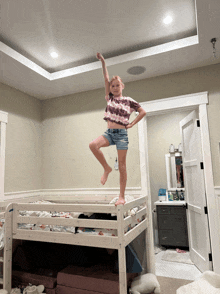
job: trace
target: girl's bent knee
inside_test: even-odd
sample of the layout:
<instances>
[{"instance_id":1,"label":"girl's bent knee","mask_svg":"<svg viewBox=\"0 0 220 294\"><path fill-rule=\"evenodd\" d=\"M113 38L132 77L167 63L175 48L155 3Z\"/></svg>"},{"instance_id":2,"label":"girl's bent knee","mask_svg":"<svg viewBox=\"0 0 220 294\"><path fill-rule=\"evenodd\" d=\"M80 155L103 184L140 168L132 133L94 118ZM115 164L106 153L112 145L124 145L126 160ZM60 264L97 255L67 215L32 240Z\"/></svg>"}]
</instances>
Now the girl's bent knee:
<instances>
[{"instance_id":1,"label":"girl's bent knee","mask_svg":"<svg viewBox=\"0 0 220 294\"><path fill-rule=\"evenodd\" d=\"M89 148L92 150L98 149L97 144L93 141L89 143Z\"/></svg>"}]
</instances>

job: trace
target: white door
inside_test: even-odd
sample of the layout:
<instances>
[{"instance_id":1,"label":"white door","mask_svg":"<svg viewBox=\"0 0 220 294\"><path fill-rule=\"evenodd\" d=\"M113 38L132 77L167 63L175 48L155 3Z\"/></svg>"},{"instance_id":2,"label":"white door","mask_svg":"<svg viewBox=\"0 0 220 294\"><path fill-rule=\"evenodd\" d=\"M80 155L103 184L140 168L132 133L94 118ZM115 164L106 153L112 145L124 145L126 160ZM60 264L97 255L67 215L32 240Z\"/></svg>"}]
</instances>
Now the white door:
<instances>
[{"instance_id":1,"label":"white door","mask_svg":"<svg viewBox=\"0 0 220 294\"><path fill-rule=\"evenodd\" d=\"M212 264L209 260L210 252L210 241L208 219L206 212L207 205L206 200L206 194L205 190L203 157L201 143L201 133L196 111L193 111L179 123L182 136L183 154L184 182L186 191L187 213L188 230L189 240L190 258L199 269L203 272L207 270L212 270Z\"/></svg>"}]
</instances>

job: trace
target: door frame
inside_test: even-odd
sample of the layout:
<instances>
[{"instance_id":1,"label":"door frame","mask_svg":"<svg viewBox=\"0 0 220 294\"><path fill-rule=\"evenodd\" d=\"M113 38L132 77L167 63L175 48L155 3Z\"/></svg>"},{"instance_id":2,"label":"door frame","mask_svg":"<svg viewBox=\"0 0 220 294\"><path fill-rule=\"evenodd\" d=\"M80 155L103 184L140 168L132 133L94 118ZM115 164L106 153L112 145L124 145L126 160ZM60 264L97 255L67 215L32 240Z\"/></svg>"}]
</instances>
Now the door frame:
<instances>
[{"instance_id":1,"label":"door frame","mask_svg":"<svg viewBox=\"0 0 220 294\"><path fill-rule=\"evenodd\" d=\"M6 127L8 120L8 113L4 112L0 110L0 149L0 200L2 201L4 198L4 194L5 176L5 157L6 139Z\"/></svg>"},{"instance_id":2,"label":"door frame","mask_svg":"<svg viewBox=\"0 0 220 294\"><path fill-rule=\"evenodd\" d=\"M202 150L204 163L204 169L205 185L207 201L208 214L210 237L212 254L213 268L216 273L220 274L220 255L219 251L220 239L219 235L220 229L217 207L217 203L215 195L212 166L211 155L210 139L208 125L207 107L208 101L208 92L203 92L199 93L163 99L149 101L140 103L142 108L144 108L147 114L138 124L139 150L141 179L142 195L148 195L148 205L152 212L151 205L150 180L149 175L148 147L147 138L147 117L154 115L164 114L170 111L181 111L199 109L199 114L201 133ZM152 237L153 235L152 217L150 213L149 218L149 231L148 237ZM149 248L150 252L148 252L153 254L153 248Z\"/></svg>"}]
</instances>

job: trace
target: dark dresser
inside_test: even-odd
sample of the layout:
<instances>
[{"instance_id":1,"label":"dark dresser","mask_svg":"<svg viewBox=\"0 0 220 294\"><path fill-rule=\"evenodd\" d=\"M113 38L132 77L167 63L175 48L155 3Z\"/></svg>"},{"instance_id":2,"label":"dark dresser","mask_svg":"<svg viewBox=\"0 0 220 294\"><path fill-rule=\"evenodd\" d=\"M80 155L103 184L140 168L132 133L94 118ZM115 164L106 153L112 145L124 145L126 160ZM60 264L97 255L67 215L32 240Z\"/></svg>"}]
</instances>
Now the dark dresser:
<instances>
[{"instance_id":1,"label":"dark dresser","mask_svg":"<svg viewBox=\"0 0 220 294\"><path fill-rule=\"evenodd\" d=\"M187 247L189 247L188 240L187 224L186 211L186 207L184 204L180 205L174 205L176 204L168 205L164 205L156 204L157 219L158 229L159 245L164 246Z\"/></svg>"}]
</instances>

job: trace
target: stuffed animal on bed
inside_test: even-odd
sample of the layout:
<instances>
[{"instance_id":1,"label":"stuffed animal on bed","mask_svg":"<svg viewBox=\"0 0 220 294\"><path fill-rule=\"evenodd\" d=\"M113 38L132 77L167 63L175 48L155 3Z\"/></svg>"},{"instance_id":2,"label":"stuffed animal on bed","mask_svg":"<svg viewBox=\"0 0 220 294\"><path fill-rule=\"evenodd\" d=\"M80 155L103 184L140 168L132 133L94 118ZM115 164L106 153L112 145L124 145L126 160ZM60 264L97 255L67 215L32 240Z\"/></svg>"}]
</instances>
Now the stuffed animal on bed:
<instances>
[{"instance_id":1,"label":"stuffed animal on bed","mask_svg":"<svg viewBox=\"0 0 220 294\"><path fill-rule=\"evenodd\" d=\"M160 288L159 282L154 274L149 273L147 274L141 275L133 279L130 290L130 294L151 294L149 293L159 294L161 293Z\"/></svg>"}]
</instances>

